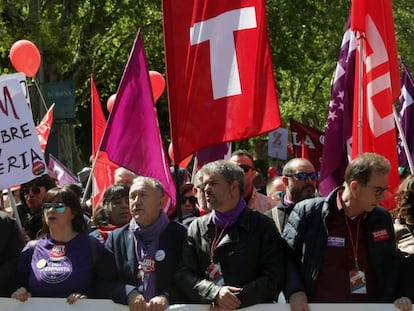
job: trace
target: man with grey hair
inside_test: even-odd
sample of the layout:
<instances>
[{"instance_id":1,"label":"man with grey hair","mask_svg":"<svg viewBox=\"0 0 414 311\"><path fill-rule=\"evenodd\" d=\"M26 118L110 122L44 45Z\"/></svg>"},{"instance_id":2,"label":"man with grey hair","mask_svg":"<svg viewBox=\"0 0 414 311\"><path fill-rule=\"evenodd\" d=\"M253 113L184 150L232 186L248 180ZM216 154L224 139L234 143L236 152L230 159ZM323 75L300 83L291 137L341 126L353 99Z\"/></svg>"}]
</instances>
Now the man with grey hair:
<instances>
[{"instance_id":1,"label":"man with grey hair","mask_svg":"<svg viewBox=\"0 0 414 311\"><path fill-rule=\"evenodd\" d=\"M189 225L187 240L184 244L181 260L176 276L176 283L186 297L188 303L210 303L224 309L230 310L255 304L270 302L275 300L284 283L285 259L285 252L284 243L272 220L258 212L247 208L246 204L242 197L244 189L244 174L242 169L236 164L220 160L203 165L202 188L206 198L207 206L212 212L196 219Z\"/></svg>"},{"instance_id":2,"label":"man with grey hair","mask_svg":"<svg viewBox=\"0 0 414 311\"><path fill-rule=\"evenodd\" d=\"M181 254L181 248L184 242L185 234L185 228L181 224L169 220L162 208L164 201L164 188L158 180L150 177L138 176L134 180L129 192L129 206L132 218L128 224L111 232L106 243L106 247L113 255L115 259L116 273L119 283L113 284L111 288L107 287L107 291L115 302L128 304L131 310L166 310L169 304L179 300L174 281L174 276Z\"/></svg>"},{"instance_id":3,"label":"man with grey hair","mask_svg":"<svg viewBox=\"0 0 414 311\"><path fill-rule=\"evenodd\" d=\"M116 169L114 173L114 184L121 184L126 186L129 188L130 188L133 182L133 181L137 176L137 174L123 167L120 167Z\"/></svg>"},{"instance_id":4,"label":"man with grey hair","mask_svg":"<svg viewBox=\"0 0 414 311\"><path fill-rule=\"evenodd\" d=\"M283 235L293 255L288 266L285 294L293 311L309 311L308 302L317 303L335 302L340 303L368 303L391 302L396 298L397 272L400 258L396 249L393 225L389 212L378 205L388 188L389 161L380 155L373 153L365 153L350 162L345 172L344 185L335 189L325 198L315 198L297 203L289 217ZM401 310L411 310L411 303L408 298L400 298L394 302Z\"/></svg>"}]
</instances>

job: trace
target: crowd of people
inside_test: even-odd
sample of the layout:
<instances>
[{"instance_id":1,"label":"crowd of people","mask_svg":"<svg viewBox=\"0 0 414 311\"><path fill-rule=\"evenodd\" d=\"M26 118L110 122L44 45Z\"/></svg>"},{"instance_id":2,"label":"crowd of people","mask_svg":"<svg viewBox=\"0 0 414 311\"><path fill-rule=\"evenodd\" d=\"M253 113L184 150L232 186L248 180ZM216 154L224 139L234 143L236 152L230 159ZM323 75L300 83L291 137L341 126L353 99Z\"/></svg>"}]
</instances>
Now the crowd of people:
<instances>
[{"instance_id":1,"label":"crowd of people","mask_svg":"<svg viewBox=\"0 0 414 311\"><path fill-rule=\"evenodd\" d=\"M12 212L6 208L0 212L0 296L25 301L33 297L64 297L70 305L85 298L106 299L129 306L130 310L163 311L171 304L182 303L210 304L215 310L231 310L262 303L289 303L292 311L309 311L309 303L392 303L402 311L411 310L414 293L414 209L414 175L409 175L402 180L396 196L396 207L391 213L379 205L388 187L389 161L376 153L364 153L350 162L346 170L343 183L324 198L318 194L318 174L311 162L303 158L293 158L285 164L280 175L268 182L266 195L257 190L253 181L257 173L252 156L246 150L236 150L229 159L210 162L200 168L192 179L182 178L175 209L178 213L167 214L164 208L167 201L163 185L157 179L137 175L123 168L116 171L115 183L105 190L102 201L89 216L81 198L82 189L77 184L57 187L50 175L44 175L20 186L20 196L17 208L21 229Z\"/></svg>"}]
</instances>

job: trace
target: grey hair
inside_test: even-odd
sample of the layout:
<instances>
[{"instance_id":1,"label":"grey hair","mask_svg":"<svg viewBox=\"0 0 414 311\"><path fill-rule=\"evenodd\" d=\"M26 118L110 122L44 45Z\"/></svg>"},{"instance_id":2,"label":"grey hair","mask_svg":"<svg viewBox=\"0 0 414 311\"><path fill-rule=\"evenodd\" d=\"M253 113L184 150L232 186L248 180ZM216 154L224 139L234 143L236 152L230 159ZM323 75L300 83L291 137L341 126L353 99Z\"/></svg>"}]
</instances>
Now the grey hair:
<instances>
[{"instance_id":1,"label":"grey hair","mask_svg":"<svg viewBox=\"0 0 414 311\"><path fill-rule=\"evenodd\" d=\"M153 188L158 189L161 193L163 197L165 192L163 185L156 179L151 177L143 176L138 176L134 179L133 184L134 185L138 183L146 183L150 184ZM131 187L132 189L132 186Z\"/></svg>"},{"instance_id":2,"label":"grey hair","mask_svg":"<svg viewBox=\"0 0 414 311\"><path fill-rule=\"evenodd\" d=\"M244 179L244 173L242 169L238 165L225 160L220 160L211 162L204 165L202 169L202 174L208 174L215 173L221 175L228 184L231 184L233 181L237 181L239 186L240 195L242 195L244 191L245 184Z\"/></svg>"}]
</instances>

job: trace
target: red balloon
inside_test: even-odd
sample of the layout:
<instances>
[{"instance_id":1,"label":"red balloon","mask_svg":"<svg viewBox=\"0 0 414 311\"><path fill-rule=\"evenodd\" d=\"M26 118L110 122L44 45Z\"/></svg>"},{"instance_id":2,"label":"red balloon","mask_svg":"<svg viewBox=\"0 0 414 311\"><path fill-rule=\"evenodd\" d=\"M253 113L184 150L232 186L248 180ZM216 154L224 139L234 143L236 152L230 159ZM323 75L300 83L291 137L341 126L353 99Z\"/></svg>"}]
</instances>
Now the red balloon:
<instances>
[{"instance_id":1,"label":"red balloon","mask_svg":"<svg viewBox=\"0 0 414 311\"><path fill-rule=\"evenodd\" d=\"M170 143L168 149L168 154L172 163L175 163L174 158L173 150L173 146L172 143Z\"/></svg>"},{"instance_id":2,"label":"red balloon","mask_svg":"<svg viewBox=\"0 0 414 311\"><path fill-rule=\"evenodd\" d=\"M276 171L277 172L275 167L271 166L268 169L268 173L269 179L273 179L276 175Z\"/></svg>"},{"instance_id":3,"label":"red balloon","mask_svg":"<svg viewBox=\"0 0 414 311\"><path fill-rule=\"evenodd\" d=\"M150 81L151 81L152 91L154 100L154 104L157 101L164 91L165 87L165 80L164 78L159 72L155 71L149 71Z\"/></svg>"},{"instance_id":4,"label":"red balloon","mask_svg":"<svg viewBox=\"0 0 414 311\"><path fill-rule=\"evenodd\" d=\"M108 112L111 112L113 108L115 102L116 96L116 94L112 94L108 99L107 102L107 108Z\"/></svg>"},{"instance_id":5,"label":"red balloon","mask_svg":"<svg viewBox=\"0 0 414 311\"><path fill-rule=\"evenodd\" d=\"M35 76L40 66L41 60L40 52L35 44L30 41L26 40L17 40L12 46L10 52L10 60L12 64L16 71L23 72L26 76L31 78Z\"/></svg>"}]
</instances>

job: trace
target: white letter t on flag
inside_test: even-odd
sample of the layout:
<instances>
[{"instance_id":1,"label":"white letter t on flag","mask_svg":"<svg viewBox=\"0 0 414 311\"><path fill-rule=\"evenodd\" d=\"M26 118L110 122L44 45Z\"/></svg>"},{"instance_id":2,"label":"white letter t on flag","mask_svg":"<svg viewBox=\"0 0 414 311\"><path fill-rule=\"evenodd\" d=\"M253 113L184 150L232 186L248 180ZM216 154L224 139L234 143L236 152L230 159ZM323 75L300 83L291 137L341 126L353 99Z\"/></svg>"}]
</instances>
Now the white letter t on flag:
<instances>
[{"instance_id":1,"label":"white letter t on flag","mask_svg":"<svg viewBox=\"0 0 414 311\"><path fill-rule=\"evenodd\" d=\"M254 7L233 10L223 13L213 18L200 22L196 23L190 29L190 37L191 45L195 45L209 40L210 48L211 75L213 92L213 98L217 99L241 94L241 87L238 67L233 34L234 31L255 28L257 27Z\"/></svg>"}]
</instances>

